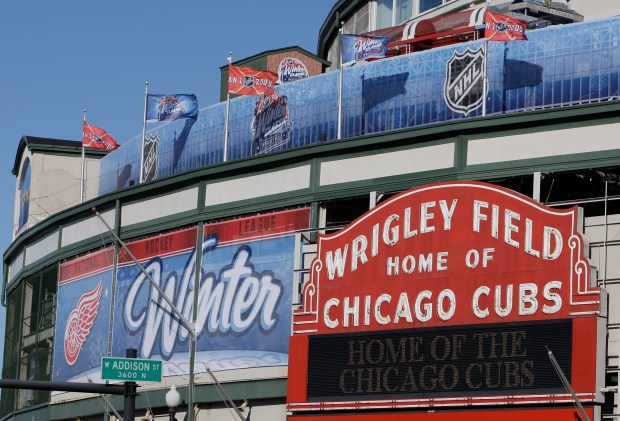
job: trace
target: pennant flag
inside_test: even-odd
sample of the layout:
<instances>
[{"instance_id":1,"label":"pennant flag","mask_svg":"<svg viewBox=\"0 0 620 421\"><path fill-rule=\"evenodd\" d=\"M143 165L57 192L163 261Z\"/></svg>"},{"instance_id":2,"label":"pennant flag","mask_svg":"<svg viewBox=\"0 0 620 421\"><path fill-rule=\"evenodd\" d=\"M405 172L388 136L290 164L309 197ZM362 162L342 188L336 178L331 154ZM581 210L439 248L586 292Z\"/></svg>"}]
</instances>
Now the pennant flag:
<instances>
[{"instance_id":1,"label":"pennant flag","mask_svg":"<svg viewBox=\"0 0 620 421\"><path fill-rule=\"evenodd\" d=\"M341 34L341 49L342 65L345 66L354 64L355 62L370 59L385 58L388 52L387 44L394 41L394 39L380 36L370 36L350 34Z\"/></svg>"},{"instance_id":2,"label":"pennant flag","mask_svg":"<svg viewBox=\"0 0 620 421\"><path fill-rule=\"evenodd\" d=\"M515 40L528 40L525 34L526 26L526 21L509 16L491 12L487 10L485 17L485 38L490 41L498 41L509 42Z\"/></svg>"},{"instance_id":3,"label":"pennant flag","mask_svg":"<svg viewBox=\"0 0 620 421\"><path fill-rule=\"evenodd\" d=\"M116 150L120 145L116 142L114 138L104 130L98 127L89 124L84 121L83 124L83 138L82 140L83 144L82 146L86 148L92 148L106 150Z\"/></svg>"},{"instance_id":4,"label":"pennant flag","mask_svg":"<svg viewBox=\"0 0 620 421\"><path fill-rule=\"evenodd\" d=\"M253 69L248 67L229 65L228 92L241 95L264 95L269 96L273 94L278 76L272 72Z\"/></svg>"},{"instance_id":5,"label":"pennant flag","mask_svg":"<svg viewBox=\"0 0 620 421\"><path fill-rule=\"evenodd\" d=\"M198 115L198 103L195 95L178 94L170 95L155 95L147 94L147 101L146 122L156 122L171 121L183 118L187 118L196 120Z\"/></svg>"}]
</instances>

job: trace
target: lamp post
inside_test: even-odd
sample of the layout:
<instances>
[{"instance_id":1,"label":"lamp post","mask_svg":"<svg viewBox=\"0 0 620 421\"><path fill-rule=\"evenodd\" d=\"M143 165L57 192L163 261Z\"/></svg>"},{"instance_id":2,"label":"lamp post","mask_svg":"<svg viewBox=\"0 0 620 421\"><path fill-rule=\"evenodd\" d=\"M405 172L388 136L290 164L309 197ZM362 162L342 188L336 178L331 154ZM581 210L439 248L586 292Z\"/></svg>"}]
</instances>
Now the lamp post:
<instances>
[{"instance_id":1,"label":"lamp post","mask_svg":"<svg viewBox=\"0 0 620 421\"><path fill-rule=\"evenodd\" d=\"M181 402L181 397L179 393L176 389L175 385L172 385L170 390L166 393L165 398L166 403L168 407L169 421L176 421L175 414L176 416L176 408Z\"/></svg>"}]
</instances>

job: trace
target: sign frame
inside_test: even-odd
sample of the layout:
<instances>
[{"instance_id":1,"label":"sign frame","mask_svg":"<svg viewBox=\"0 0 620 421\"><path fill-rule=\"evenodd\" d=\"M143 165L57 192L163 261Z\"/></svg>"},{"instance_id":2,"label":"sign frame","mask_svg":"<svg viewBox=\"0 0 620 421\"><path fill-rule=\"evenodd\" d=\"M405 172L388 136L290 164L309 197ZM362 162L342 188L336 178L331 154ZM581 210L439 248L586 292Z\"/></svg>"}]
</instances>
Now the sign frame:
<instances>
[{"instance_id":1,"label":"sign frame","mask_svg":"<svg viewBox=\"0 0 620 421\"><path fill-rule=\"evenodd\" d=\"M287 409L295 418L309 414L325 415L372 409L394 411L441 408L472 413L478 408L493 406L521 409L572 404L574 397L561 391L523 389L474 394L462 393L404 394L396 396L368 395L349 391L347 396L310 397L308 382L311 338L354 334L372 341L374 333L410 331L412 335L423 329L436 329L505 323L518 326L524 322L569 319L572 323L571 386L587 410L595 409L604 401L601 391L605 375L606 291L595 284L595 269L586 254L587 241L582 234L582 215L579 208L561 209L550 208L516 192L487 183L472 181L453 181L430 184L402 192L367 212L340 231L319 236L316 257L311 266L311 276L302 289L302 303L294 310L290 354Z\"/></svg>"},{"instance_id":2,"label":"sign frame","mask_svg":"<svg viewBox=\"0 0 620 421\"><path fill-rule=\"evenodd\" d=\"M159 360L140 359L120 357L102 357L101 362L101 380L135 381L133 382L161 382L162 374L162 368L163 362ZM120 363L124 367L116 368L108 366ZM140 369L148 366L146 370Z\"/></svg>"}]
</instances>

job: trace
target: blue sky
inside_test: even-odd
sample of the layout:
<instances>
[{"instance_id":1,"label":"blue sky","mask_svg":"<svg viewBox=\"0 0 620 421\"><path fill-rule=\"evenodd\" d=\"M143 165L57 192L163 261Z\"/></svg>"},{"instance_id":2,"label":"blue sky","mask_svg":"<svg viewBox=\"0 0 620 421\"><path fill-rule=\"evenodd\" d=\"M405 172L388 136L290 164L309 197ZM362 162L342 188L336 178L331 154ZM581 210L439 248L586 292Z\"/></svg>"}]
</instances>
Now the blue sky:
<instances>
[{"instance_id":1,"label":"blue sky","mask_svg":"<svg viewBox=\"0 0 620 421\"><path fill-rule=\"evenodd\" d=\"M219 102L220 74L219 67L226 65L229 50L233 52L233 61L269 50L297 45L315 54L318 38L318 32L335 0L293 0L231 1L187 0L183 2L167 2L160 0L102 1L64 0L5 1L0 12L0 88L5 104L0 112L0 141L5 151L0 156L0 248L4 254L11 242L15 178L11 173L18 144L23 135L70 140L81 140L82 109L88 108L87 118L91 124L104 128L121 143L142 132L144 85L148 80L150 93L192 93L197 95L200 108ZM4 337L4 308L0 308L0 338Z\"/></svg>"}]
</instances>

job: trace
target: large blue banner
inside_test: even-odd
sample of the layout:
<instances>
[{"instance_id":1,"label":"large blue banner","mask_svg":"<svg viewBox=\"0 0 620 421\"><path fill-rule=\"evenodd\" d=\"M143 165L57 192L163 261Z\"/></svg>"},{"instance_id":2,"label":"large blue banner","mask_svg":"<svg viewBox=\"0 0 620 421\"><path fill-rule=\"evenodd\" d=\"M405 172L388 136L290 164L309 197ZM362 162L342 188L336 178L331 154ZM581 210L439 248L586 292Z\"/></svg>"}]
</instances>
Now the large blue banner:
<instances>
[{"instance_id":1,"label":"large blue banner","mask_svg":"<svg viewBox=\"0 0 620 421\"><path fill-rule=\"evenodd\" d=\"M100 369L101 357L107 354L110 341L110 325L114 250L111 248L63 263L60 268L56 314L53 372L52 377L54 381L85 381L90 378L97 382L100 377Z\"/></svg>"},{"instance_id":2,"label":"large blue banner","mask_svg":"<svg viewBox=\"0 0 620 421\"><path fill-rule=\"evenodd\" d=\"M281 213L266 217L257 217L205 227L205 234L201 246L201 274L197 293L196 346L195 372L203 371L206 364L214 371L227 369L286 365L288 361L288 340L291 328L291 309L295 283L294 266L298 237L291 235L285 224L273 225L272 221L294 221L293 225L307 227L309 219L307 210ZM169 306L129 257L120 252L117 276L112 356L124 356L127 347L138 349L138 358L163 360L163 376L185 374L189 373L189 332L183 328ZM193 316L197 229L193 228L131 243L127 246L187 320L191 321ZM251 232L239 231L254 225ZM237 231L232 236L231 227ZM266 219L271 225L263 224Z\"/></svg>"},{"instance_id":3,"label":"large blue banner","mask_svg":"<svg viewBox=\"0 0 620 421\"><path fill-rule=\"evenodd\" d=\"M528 31L528 41L490 42L485 50L482 41L463 43L376 61L363 65L345 68L343 72L342 129L343 139L482 116L484 105L486 116L609 100L620 96L620 50L618 46L620 17ZM244 97L233 99L230 104L228 160L237 160L259 154L306 146L323 141L336 141L338 122L338 71L276 86L276 100L260 102L262 98ZM148 132L159 138L157 179L219 163L223 160L225 104L221 103L200 110L197 120L181 120L162 125ZM139 169L141 136L137 136L101 160L99 193L103 194L139 183ZM487 68L489 89L483 102L481 72L483 63Z\"/></svg>"}]
</instances>

